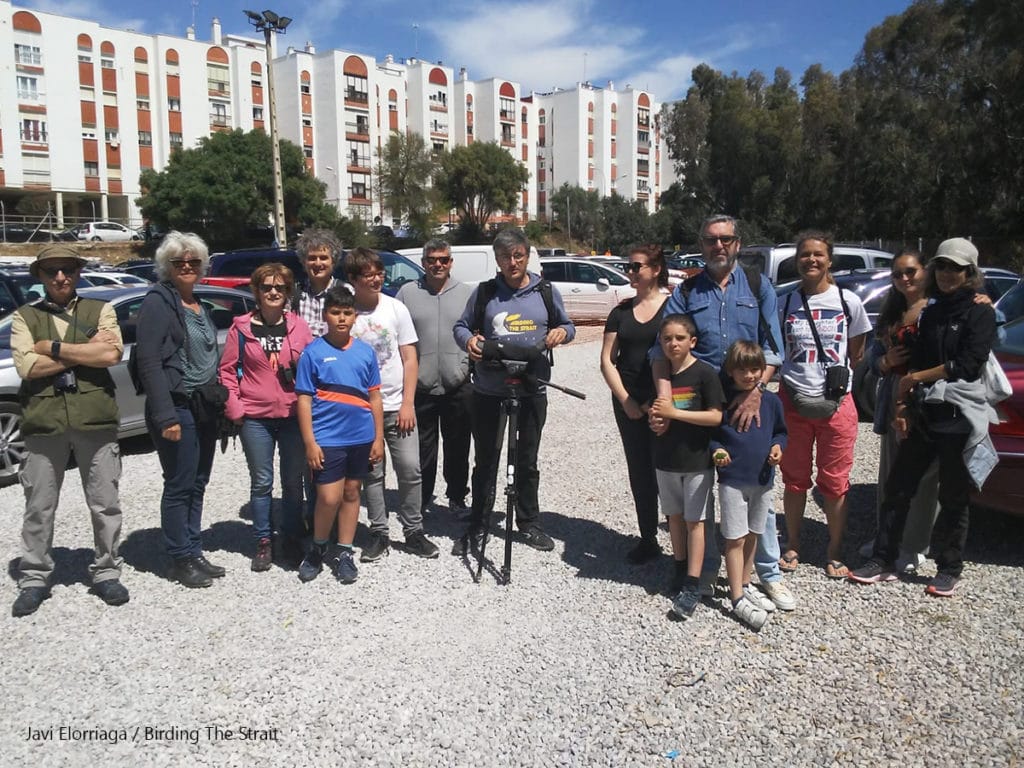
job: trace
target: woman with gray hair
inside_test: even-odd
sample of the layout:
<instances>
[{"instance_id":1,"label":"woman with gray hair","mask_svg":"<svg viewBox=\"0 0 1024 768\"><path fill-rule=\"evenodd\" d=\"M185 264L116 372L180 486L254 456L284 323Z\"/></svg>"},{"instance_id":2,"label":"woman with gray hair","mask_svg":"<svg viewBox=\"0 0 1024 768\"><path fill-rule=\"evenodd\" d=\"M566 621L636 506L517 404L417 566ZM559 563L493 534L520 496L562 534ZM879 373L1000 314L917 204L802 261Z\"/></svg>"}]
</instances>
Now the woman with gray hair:
<instances>
[{"instance_id":1,"label":"woman with gray hair","mask_svg":"<svg viewBox=\"0 0 1024 768\"><path fill-rule=\"evenodd\" d=\"M337 267L342 251L341 243L331 230L313 229L305 232L299 237L296 246L296 251L305 271L305 277L298 281L291 302L291 311L299 315L308 325L315 339L326 333L326 325L323 319L323 309L324 299L328 290L335 285L341 283L352 293L352 287L334 277L334 272Z\"/></svg>"},{"instance_id":2,"label":"woman with gray hair","mask_svg":"<svg viewBox=\"0 0 1024 768\"><path fill-rule=\"evenodd\" d=\"M195 234L170 231L156 252L155 266L160 282L151 288L142 303L137 323L136 368L146 398L145 417L163 469L164 485L161 501L161 523L166 549L173 562L170 577L188 587L208 587L212 577L223 576L226 570L209 562L202 551L201 524L205 490L210 475L217 436L217 421L214 416L216 393L219 356L215 323L192 292L209 265L208 246Z\"/></svg>"}]
</instances>

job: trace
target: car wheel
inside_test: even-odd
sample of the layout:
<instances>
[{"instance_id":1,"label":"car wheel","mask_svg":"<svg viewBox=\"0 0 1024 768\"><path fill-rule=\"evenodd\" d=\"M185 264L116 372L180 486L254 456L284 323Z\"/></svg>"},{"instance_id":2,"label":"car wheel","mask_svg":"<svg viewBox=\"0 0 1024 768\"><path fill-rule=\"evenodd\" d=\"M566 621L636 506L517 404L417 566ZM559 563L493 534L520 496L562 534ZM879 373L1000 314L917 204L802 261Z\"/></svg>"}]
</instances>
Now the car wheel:
<instances>
[{"instance_id":1,"label":"car wheel","mask_svg":"<svg viewBox=\"0 0 1024 768\"><path fill-rule=\"evenodd\" d=\"M877 388L879 380L877 376L871 372L865 358L858 365L853 372L852 392L860 420L864 422L874 422Z\"/></svg>"},{"instance_id":2,"label":"car wheel","mask_svg":"<svg viewBox=\"0 0 1024 768\"><path fill-rule=\"evenodd\" d=\"M21 409L16 403L7 401L0 401L0 488L16 482L20 465L25 455L25 448L24 439L21 433Z\"/></svg>"},{"instance_id":3,"label":"car wheel","mask_svg":"<svg viewBox=\"0 0 1024 768\"><path fill-rule=\"evenodd\" d=\"M94 242L99 241L101 241L102 238L98 236L94 236L89 239Z\"/></svg>"},{"instance_id":4,"label":"car wheel","mask_svg":"<svg viewBox=\"0 0 1024 768\"><path fill-rule=\"evenodd\" d=\"M133 241L141 241L142 237L138 235L132 235L130 239Z\"/></svg>"}]
</instances>

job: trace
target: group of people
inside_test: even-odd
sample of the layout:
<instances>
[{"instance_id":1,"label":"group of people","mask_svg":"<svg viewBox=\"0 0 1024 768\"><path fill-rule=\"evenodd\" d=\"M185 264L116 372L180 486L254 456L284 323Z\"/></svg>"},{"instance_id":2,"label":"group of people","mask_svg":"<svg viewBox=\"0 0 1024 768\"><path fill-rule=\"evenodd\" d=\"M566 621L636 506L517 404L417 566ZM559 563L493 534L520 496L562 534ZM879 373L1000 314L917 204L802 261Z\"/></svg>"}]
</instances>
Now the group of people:
<instances>
[{"instance_id":1,"label":"group of people","mask_svg":"<svg viewBox=\"0 0 1024 768\"><path fill-rule=\"evenodd\" d=\"M951 595L961 574L969 488L984 481L983 462L965 460L965 452L986 447L983 372L997 331L994 313L981 292L976 249L966 239L947 240L927 265L917 252L902 251L893 262L893 289L868 352L882 379L876 430L886 434L879 473L878 536L865 552L868 562L852 572L842 561L845 507L858 429L850 373L865 351L871 328L857 295L837 288L831 276L832 240L820 231L797 237L798 290L787 296L781 318L773 285L737 261L740 239L735 219L720 214L704 222L699 240L707 267L668 293L668 268L659 246L631 247L625 266L636 295L612 310L605 327L600 360L622 441L640 536L626 557L637 565L659 558L659 511L668 518L673 560L672 612L685 619L714 588L720 568L716 505L732 605L737 619L757 630L774 610L794 611L797 601L782 579L800 565L800 525L811 486L822 493L829 534L825 574L872 584L919 565L926 549L939 565L928 593ZM494 239L497 276L472 288L453 279L449 244L433 239L423 248L424 277L390 297L382 293L385 266L376 251L356 247L345 256L345 282L334 277L342 247L328 231L307 231L296 245L306 273L302 283L281 263L262 264L250 277L256 309L235 319L221 348L212 318L194 291L210 259L204 241L192 234L169 232L156 254L158 277L141 306L130 370L146 398L145 419L163 470L161 526L172 579L188 587L206 587L226 572L202 552L202 512L222 420L237 426L249 469L255 571L267 571L276 560L296 566L303 582L320 575L336 542L335 577L344 584L357 580L354 538L364 492L370 533L359 560L372 563L390 553L389 518L383 494L387 452L398 483L397 513L408 553L435 558L439 547L424 534L422 517L434 500L439 440L444 442L443 474L450 510L466 518L452 554L479 550L494 501L509 376L495 348L530 349L530 382L549 378L552 349L576 335L557 289L527 268L531 246L521 231L508 228ZM20 474L26 495L20 589L12 613L29 616L51 594L53 520L68 455L76 456L95 530L94 593L111 606L128 602L117 546L120 530L118 416L109 367L121 360L122 340L111 305L77 296L73 287L84 260L68 247L51 246L31 266L46 288L46 298L18 310L12 325L12 352L21 377L26 458ZM519 396L516 524L526 545L548 552L555 546L540 521L538 452L548 407L543 386L535 383ZM775 466L782 471L787 543L780 547L773 496ZM280 466L281 520L271 520L275 448ZM778 370L781 382L778 396L767 388ZM476 455L469 478L470 438Z\"/></svg>"}]
</instances>

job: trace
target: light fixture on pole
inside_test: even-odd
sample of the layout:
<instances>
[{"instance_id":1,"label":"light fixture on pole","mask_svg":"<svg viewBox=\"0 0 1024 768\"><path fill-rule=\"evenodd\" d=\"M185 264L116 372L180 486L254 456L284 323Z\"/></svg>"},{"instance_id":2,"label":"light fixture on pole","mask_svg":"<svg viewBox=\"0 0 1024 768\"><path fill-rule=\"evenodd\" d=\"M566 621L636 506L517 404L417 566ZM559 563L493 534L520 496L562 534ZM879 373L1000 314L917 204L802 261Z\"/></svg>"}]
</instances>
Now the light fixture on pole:
<instances>
[{"instance_id":1,"label":"light fixture on pole","mask_svg":"<svg viewBox=\"0 0 1024 768\"><path fill-rule=\"evenodd\" d=\"M271 49L272 33L283 34L293 19L279 16L274 11L264 10L261 14L248 10L244 10L249 21L257 30L264 33L267 73L274 180L275 208L275 239L279 248L284 249L287 245L284 210L283 187L279 140L277 127L275 91L273 73L273 57Z\"/></svg>"}]
</instances>

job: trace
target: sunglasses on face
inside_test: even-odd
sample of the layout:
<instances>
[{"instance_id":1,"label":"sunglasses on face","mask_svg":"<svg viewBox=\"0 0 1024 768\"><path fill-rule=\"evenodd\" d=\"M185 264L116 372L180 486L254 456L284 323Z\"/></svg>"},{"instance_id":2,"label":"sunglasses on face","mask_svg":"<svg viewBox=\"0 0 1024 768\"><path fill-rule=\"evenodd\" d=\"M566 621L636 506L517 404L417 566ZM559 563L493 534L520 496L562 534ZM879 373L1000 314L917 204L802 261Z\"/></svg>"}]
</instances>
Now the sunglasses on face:
<instances>
[{"instance_id":1,"label":"sunglasses on face","mask_svg":"<svg viewBox=\"0 0 1024 768\"><path fill-rule=\"evenodd\" d=\"M261 292L266 293L275 292L283 294L286 290L286 286L282 284L260 284L259 288Z\"/></svg>"},{"instance_id":2,"label":"sunglasses on face","mask_svg":"<svg viewBox=\"0 0 1024 768\"><path fill-rule=\"evenodd\" d=\"M169 263L176 269L180 270L187 266L194 270L198 270L202 264L202 260L195 258L196 259L178 260L173 260Z\"/></svg>"},{"instance_id":3,"label":"sunglasses on face","mask_svg":"<svg viewBox=\"0 0 1024 768\"><path fill-rule=\"evenodd\" d=\"M640 270L648 265L641 262L629 262L625 267L625 271L628 273L639 273Z\"/></svg>"},{"instance_id":4,"label":"sunglasses on face","mask_svg":"<svg viewBox=\"0 0 1024 768\"><path fill-rule=\"evenodd\" d=\"M451 256L428 256L423 259L429 265L437 264L442 265L448 265L451 261Z\"/></svg>"},{"instance_id":5,"label":"sunglasses on face","mask_svg":"<svg viewBox=\"0 0 1024 768\"><path fill-rule=\"evenodd\" d=\"M39 271L49 278L54 278L60 273L64 273L65 276L70 276L76 274L80 271L80 267L77 265L72 266L55 266L57 267L40 266Z\"/></svg>"},{"instance_id":6,"label":"sunglasses on face","mask_svg":"<svg viewBox=\"0 0 1024 768\"><path fill-rule=\"evenodd\" d=\"M713 246L717 243L720 243L724 246L729 246L739 241L739 237L735 235L728 235L726 236L702 236L701 240L704 245Z\"/></svg>"},{"instance_id":7,"label":"sunglasses on face","mask_svg":"<svg viewBox=\"0 0 1024 768\"><path fill-rule=\"evenodd\" d=\"M936 271L948 271L963 272L967 270L967 266L956 264L950 261L944 260L938 260L935 267Z\"/></svg>"},{"instance_id":8,"label":"sunglasses on face","mask_svg":"<svg viewBox=\"0 0 1024 768\"><path fill-rule=\"evenodd\" d=\"M891 276L894 281L902 278L911 279L915 277L918 273L918 268L909 268L904 270L893 270Z\"/></svg>"}]
</instances>

